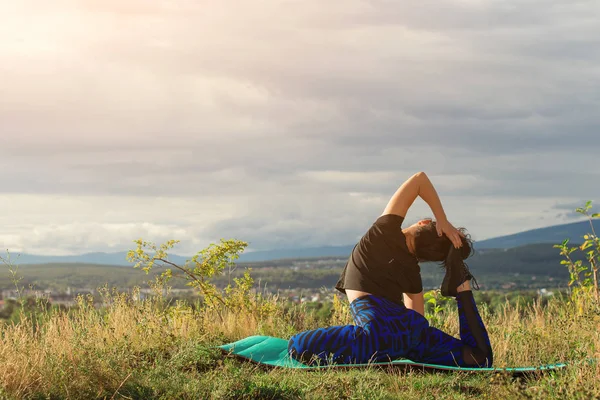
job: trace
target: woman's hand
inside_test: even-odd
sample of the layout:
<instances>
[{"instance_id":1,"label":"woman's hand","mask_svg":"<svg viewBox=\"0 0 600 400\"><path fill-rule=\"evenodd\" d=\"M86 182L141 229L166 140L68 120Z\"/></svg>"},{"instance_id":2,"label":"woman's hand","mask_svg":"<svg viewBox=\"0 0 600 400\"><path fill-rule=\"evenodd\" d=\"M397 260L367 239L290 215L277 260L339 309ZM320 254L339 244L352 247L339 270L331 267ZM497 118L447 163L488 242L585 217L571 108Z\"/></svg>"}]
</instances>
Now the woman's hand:
<instances>
[{"instance_id":1,"label":"woman's hand","mask_svg":"<svg viewBox=\"0 0 600 400\"><path fill-rule=\"evenodd\" d=\"M452 243L457 249L462 247L462 240L461 238L465 236L458 230L447 220L438 220L436 223L436 228L439 236L442 236L444 233Z\"/></svg>"}]
</instances>

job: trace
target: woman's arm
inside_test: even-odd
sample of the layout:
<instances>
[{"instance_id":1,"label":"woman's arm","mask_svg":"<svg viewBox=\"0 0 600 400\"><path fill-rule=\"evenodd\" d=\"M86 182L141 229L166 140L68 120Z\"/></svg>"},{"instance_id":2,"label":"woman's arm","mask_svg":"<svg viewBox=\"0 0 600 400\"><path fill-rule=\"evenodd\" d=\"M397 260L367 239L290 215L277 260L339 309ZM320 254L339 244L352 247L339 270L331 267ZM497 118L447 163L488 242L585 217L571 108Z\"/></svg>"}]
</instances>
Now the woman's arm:
<instances>
[{"instance_id":1,"label":"woman's arm","mask_svg":"<svg viewBox=\"0 0 600 400\"><path fill-rule=\"evenodd\" d=\"M424 172L418 172L412 176L401 185L389 201L382 215L393 214L403 217L405 217L408 210L418 195L419 195L420 187L422 183Z\"/></svg>"},{"instance_id":2,"label":"woman's arm","mask_svg":"<svg viewBox=\"0 0 600 400\"><path fill-rule=\"evenodd\" d=\"M404 303L406 307L415 311L421 314L421 315L425 316L424 311L424 292L422 291L417 294L411 294L403 293Z\"/></svg>"},{"instance_id":3,"label":"woman's arm","mask_svg":"<svg viewBox=\"0 0 600 400\"><path fill-rule=\"evenodd\" d=\"M430 206L436 220L441 220L446 219L446 215L443 209L439 198L435 189L425 172L418 172L412 176L402 184L389 201L382 215L393 214L405 217L408 210L418 195Z\"/></svg>"},{"instance_id":4,"label":"woman's arm","mask_svg":"<svg viewBox=\"0 0 600 400\"><path fill-rule=\"evenodd\" d=\"M432 211L435 217L436 221L444 221L448 219L443 208L439 197L433 185L426 174L424 172L420 172L421 176L420 177L419 196L428 204Z\"/></svg>"},{"instance_id":5,"label":"woman's arm","mask_svg":"<svg viewBox=\"0 0 600 400\"><path fill-rule=\"evenodd\" d=\"M386 207L382 215L393 214L405 217L408 210L413 203L417 196L420 196L430 207L435 217L437 231L439 235L445 234L457 249L462 246L461 234L448 221L440 200L438 195L427 175L423 172L418 172L405 181L391 198Z\"/></svg>"}]
</instances>

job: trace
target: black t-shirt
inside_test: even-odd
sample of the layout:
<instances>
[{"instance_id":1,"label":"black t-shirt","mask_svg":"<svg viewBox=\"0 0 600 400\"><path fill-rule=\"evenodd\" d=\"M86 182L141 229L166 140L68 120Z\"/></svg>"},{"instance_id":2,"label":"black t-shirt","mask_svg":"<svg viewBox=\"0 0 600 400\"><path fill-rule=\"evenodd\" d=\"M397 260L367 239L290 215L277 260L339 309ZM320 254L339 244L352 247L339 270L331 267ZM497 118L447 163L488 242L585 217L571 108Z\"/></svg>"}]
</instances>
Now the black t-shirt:
<instances>
[{"instance_id":1,"label":"black t-shirt","mask_svg":"<svg viewBox=\"0 0 600 400\"><path fill-rule=\"evenodd\" d=\"M402 293L419 293L423 290L419 264L416 257L409 252L401 226L405 218L391 213L378 218L354 248L335 288L344 294L346 289L359 290L386 298L397 303L403 303Z\"/></svg>"}]
</instances>

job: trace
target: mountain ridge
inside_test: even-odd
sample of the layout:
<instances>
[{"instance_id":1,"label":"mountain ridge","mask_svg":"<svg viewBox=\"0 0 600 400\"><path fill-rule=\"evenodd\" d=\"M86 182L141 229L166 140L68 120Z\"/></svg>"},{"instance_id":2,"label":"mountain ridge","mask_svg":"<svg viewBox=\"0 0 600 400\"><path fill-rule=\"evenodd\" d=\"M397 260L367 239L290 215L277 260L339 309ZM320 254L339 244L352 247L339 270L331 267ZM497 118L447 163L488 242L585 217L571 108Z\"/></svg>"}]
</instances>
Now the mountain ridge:
<instances>
[{"instance_id":1,"label":"mountain ridge","mask_svg":"<svg viewBox=\"0 0 600 400\"><path fill-rule=\"evenodd\" d=\"M475 250L494 249L508 249L530 244L539 244L548 243L557 244L568 238L574 243L578 243L578 239L582 239L583 235L591 231L588 220L534 229L475 242ZM350 254L355 244L342 246L326 246L306 248L292 248L250 252L241 254L238 262L247 262L266 261L291 258L346 257ZM79 255L61 256L50 256L27 254L21 254L17 257L11 254L11 261L15 264L76 263L128 266L133 265L126 260L127 251L113 253L101 252L92 252ZM169 260L176 263L183 263L192 256L169 255Z\"/></svg>"}]
</instances>

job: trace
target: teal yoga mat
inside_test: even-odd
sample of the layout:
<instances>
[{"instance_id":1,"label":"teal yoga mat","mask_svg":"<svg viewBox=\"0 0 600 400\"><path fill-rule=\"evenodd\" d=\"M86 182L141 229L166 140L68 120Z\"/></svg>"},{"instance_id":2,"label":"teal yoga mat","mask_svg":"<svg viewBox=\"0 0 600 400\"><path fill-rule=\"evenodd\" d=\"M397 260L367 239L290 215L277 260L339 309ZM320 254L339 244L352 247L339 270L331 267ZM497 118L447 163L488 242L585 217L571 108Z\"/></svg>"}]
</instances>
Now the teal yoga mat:
<instances>
[{"instance_id":1,"label":"teal yoga mat","mask_svg":"<svg viewBox=\"0 0 600 400\"><path fill-rule=\"evenodd\" d=\"M567 363L562 363L523 367L501 368L496 367L486 368L469 368L430 364L419 363L406 359L401 359L383 363L357 364L340 364L320 366L308 366L293 359L287 354L288 344L288 340L267 336L251 336L244 339L217 347L226 353L234 355L265 366L284 368L291 368L309 370L314 370L326 368L352 368L384 366L404 367L414 369L429 370L452 371L487 372L493 372L502 371L517 374L531 373L538 371L558 370L567 366Z\"/></svg>"}]
</instances>

